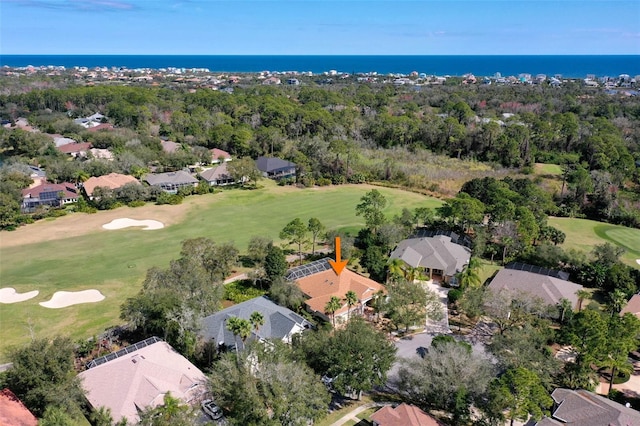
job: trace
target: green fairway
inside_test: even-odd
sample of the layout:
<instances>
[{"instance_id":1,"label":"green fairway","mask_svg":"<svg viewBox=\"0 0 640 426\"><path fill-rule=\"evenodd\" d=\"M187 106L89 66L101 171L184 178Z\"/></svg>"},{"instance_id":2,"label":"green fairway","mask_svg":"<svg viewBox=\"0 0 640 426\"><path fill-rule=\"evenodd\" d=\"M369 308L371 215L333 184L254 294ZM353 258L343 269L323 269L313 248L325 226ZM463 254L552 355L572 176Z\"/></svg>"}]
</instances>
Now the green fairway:
<instances>
[{"instance_id":1,"label":"green fairway","mask_svg":"<svg viewBox=\"0 0 640 426\"><path fill-rule=\"evenodd\" d=\"M555 164L539 163L535 163L535 173L541 175L559 176L562 175L562 170L561 166Z\"/></svg>"},{"instance_id":2,"label":"green fairway","mask_svg":"<svg viewBox=\"0 0 640 426\"><path fill-rule=\"evenodd\" d=\"M364 224L363 219L355 215L355 207L363 195L372 187L351 185L321 188L299 189L291 187L279 187L267 181L264 188L256 190L226 190L220 193L202 196L196 205L190 206L184 220L160 230L148 231L132 228L114 231L104 231L99 227L86 234L70 238L58 238L41 242L0 249L1 287L13 287L20 293L35 290L40 290L39 296L24 302L0 305L0 349L27 341L31 335L40 336L67 334L75 338L87 338L119 322L119 306L124 300L137 292L148 268L153 266L166 267L171 259L178 258L182 240L198 237L208 237L217 242L233 241L243 253L251 236L259 235L265 236L278 240L280 230L295 217L299 217L306 223L310 217L318 217L327 229L338 228L356 230ZM77 291L94 288L100 290L107 298L102 302L77 305L60 309L47 309L37 304L49 299L55 291ZM401 212L402 208L435 207L441 204L439 200L400 190L378 188L389 202L385 211L388 216ZM55 228L56 220L45 224ZM152 206L148 219L154 219ZM82 216L78 215L77 220L82 222Z\"/></svg>"},{"instance_id":3,"label":"green fairway","mask_svg":"<svg viewBox=\"0 0 640 426\"><path fill-rule=\"evenodd\" d=\"M640 267L635 259L640 259L640 229L631 228L584 219L566 218L549 218L549 225L556 227L561 230L566 234L566 239L562 247L566 249L572 248L588 252L592 250L594 246L608 242L624 248L625 252L621 259L627 264L637 268Z\"/></svg>"}]
</instances>

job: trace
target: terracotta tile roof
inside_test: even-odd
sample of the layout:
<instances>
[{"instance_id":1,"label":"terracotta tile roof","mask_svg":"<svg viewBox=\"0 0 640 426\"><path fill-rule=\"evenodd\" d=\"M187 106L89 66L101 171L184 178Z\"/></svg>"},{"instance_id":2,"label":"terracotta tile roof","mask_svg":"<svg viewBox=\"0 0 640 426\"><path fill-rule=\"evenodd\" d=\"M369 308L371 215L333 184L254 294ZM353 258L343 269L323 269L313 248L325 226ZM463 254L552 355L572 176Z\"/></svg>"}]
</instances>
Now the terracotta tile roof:
<instances>
[{"instance_id":1,"label":"terracotta tile roof","mask_svg":"<svg viewBox=\"0 0 640 426\"><path fill-rule=\"evenodd\" d=\"M139 183L137 179L133 176L125 175L117 173L110 173L110 174L98 177L92 177L84 182L84 189L87 195L91 197L95 188L99 186L103 187L107 187L111 189L116 189L121 187L128 183L134 182Z\"/></svg>"},{"instance_id":2,"label":"terracotta tile roof","mask_svg":"<svg viewBox=\"0 0 640 426\"><path fill-rule=\"evenodd\" d=\"M339 276L331 269L320 272L298 279L297 282L301 290L308 298L305 303L313 311L323 314L325 313L325 306L333 295L343 300L348 291L355 291L359 301L363 303L371 299L374 294L380 290L386 291L384 286L370 279L356 273L345 268ZM345 301L343 306L334 314L338 316L348 311L348 306Z\"/></svg>"},{"instance_id":3,"label":"terracotta tile roof","mask_svg":"<svg viewBox=\"0 0 640 426\"><path fill-rule=\"evenodd\" d=\"M57 149L61 152L67 154L85 152L91 148L91 142L84 142L82 143L71 143L63 145L58 146Z\"/></svg>"},{"instance_id":4,"label":"terracotta tile roof","mask_svg":"<svg viewBox=\"0 0 640 426\"><path fill-rule=\"evenodd\" d=\"M4 388L0 393L0 425L23 426L38 426L38 420L11 390Z\"/></svg>"},{"instance_id":5,"label":"terracotta tile roof","mask_svg":"<svg viewBox=\"0 0 640 426\"><path fill-rule=\"evenodd\" d=\"M569 300L574 308L578 306L578 297L575 293L583 288L581 285L571 282L548 276L526 271L507 269L503 269L498 272L489 285L487 289L497 292L505 291L518 292L523 292L541 298L547 305L557 305L563 298Z\"/></svg>"},{"instance_id":6,"label":"terracotta tile roof","mask_svg":"<svg viewBox=\"0 0 640 426\"><path fill-rule=\"evenodd\" d=\"M372 415L370 419L380 426L439 426L443 425L434 418L415 406L403 403L395 408L388 406L383 407Z\"/></svg>"},{"instance_id":7,"label":"terracotta tile roof","mask_svg":"<svg viewBox=\"0 0 640 426\"><path fill-rule=\"evenodd\" d=\"M624 315L626 313L630 313L640 318L640 294L634 294L623 309L621 310L620 315Z\"/></svg>"},{"instance_id":8,"label":"terracotta tile roof","mask_svg":"<svg viewBox=\"0 0 640 426\"><path fill-rule=\"evenodd\" d=\"M42 193L60 192L64 193L64 197L58 197L61 199L71 199L79 197L74 185L70 183L66 182L60 184L56 184L47 182L42 183L33 187L23 189L21 192L23 198L39 198Z\"/></svg>"},{"instance_id":9,"label":"terracotta tile roof","mask_svg":"<svg viewBox=\"0 0 640 426\"><path fill-rule=\"evenodd\" d=\"M160 341L79 373L88 400L93 407L106 407L110 409L115 423L124 418L134 424L139 420L137 411L162 404L166 393L170 392L173 397L189 402L197 400L206 390L206 377L200 370L166 343Z\"/></svg>"},{"instance_id":10,"label":"terracotta tile roof","mask_svg":"<svg viewBox=\"0 0 640 426\"><path fill-rule=\"evenodd\" d=\"M216 161L220 158L222 157L225 161L231 159L231 155L227 152L217 148L214 148L210 150L212 158L212 161Z\"/></svg>"}]
</instances>

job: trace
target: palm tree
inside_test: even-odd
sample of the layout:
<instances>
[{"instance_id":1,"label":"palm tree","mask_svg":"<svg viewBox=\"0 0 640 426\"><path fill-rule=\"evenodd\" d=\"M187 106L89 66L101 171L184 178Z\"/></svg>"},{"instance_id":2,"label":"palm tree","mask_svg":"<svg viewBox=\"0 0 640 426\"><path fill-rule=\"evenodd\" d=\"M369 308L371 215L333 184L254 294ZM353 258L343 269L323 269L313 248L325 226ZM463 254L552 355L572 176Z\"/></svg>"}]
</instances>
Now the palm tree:
<instances>
[{"instance_id":1,"label":"palm tree","mask_svg":"<svg viewBox=\"0 0 640 426\"><path fill-rule=\"evenodd\" d=\"M412 267L410 266L406 269L405 274L405 278L409 283L413 283L414 281L420 277L420 269L416 267Z\"/></svg>"},{"instance_id":2,"label":"palm tree","mask_svg":"<svg viewBox=\"0 0 640 426\"><path fill-rule=\"evenodd\" d=\"M329 300L325 306L325 312L331 314L333 326L335 329L336 324L335 323L335 312L342 307L342 303L341 299L335 296L331 296L330 300Z\"/></svg>"},{"instance_id":3,"label":"palm tree","mask_svg":"<svg viewBox=\"0 0 640 426\"><path fill-rule=\"evenodd\" d=\"M240 337L244 348L244 343L251 333L251 323L249 320L243 319L236 317L231 317L227 319L227 329L233 333L235 338ZM237 341L235 345L236 349L236 353L238 350Z\"/></svg>"},{"instance_id":4,"label":"palm tree","mask_svg":"<svg viewBox=\"0 0 640 426\"><path fill-rule=\"evenodd\" d=\"M373 295L372 300L372 307L374 310L376 314L376 321L380 320L379 319L380 313L383 310L385 301L385 295L383 291L379 290Z\"/></svg>"},{"instance_id":5,"label":"palm tree","mask_svg":"<svg viewBox=\"0 0 640 426\"><path fill-rule=\"evenodd\" d=\"M558 308L560 311L560 324L564 323L565 317L567 312L571 311L572 307L572 306L571 302L567 299L566 298L562 298L558 304Z\"/></svg>"},{"instance_id":6,"label":"palm tree","mask_svg":"<svg viewBox=\"0 0 640 426\"><path fill-rule=\"evenodd\" d=\"M259 328L265 323L265 321L264 316L259 312L258 311L254 311L250 316L249 320L253 327L257 336Z\"/></svg>"},{"instance_id":7,"label":"palm tree","mask_svg":"<svg viewBox=\"0 0 640 426\"><path fill-rule=\"evenodd\" d=\"M348 320L350 317L350 313L351 307L355 305L358 301L358 297L354 291L351 290L346 293L345 298L346 302L348 306Z\"/></svg>"},{"instance_id":8,"label":"palm tree","mask_svg":"<svg viewBox=\"0 0 640 426\"><path fill-rule=\"evenodd\" d=\"M470 287L478 287L482 284L481 279L478 273L478 270L480 266L480 263L478 259L472 256L469 261L469 262L463 270L459 275L460 282L460 286L464 289Z\"/></svg>"},{"instance_id":9,"label":"palm tree","mask_svg":"<svg viewBox=\"0 0 640 426\"><path fill-rule=\"evenodd\" d=\"M398 258L395 258L390 260L387 266L388 275L387 279L390 280L398 279L404 276L405 273L404 269L405 265L404 261Z\"/></svg>"},{"instance_id":10,"label":"palm tree","mask_svg":"<svg viewBox=\"0 0 640 426\"><path fill-rule=\"evenodd\" d=\"M578 290L576 293L578 300L579 305L578 306L578 311L582 311L582 305L584 300L589 298L591 294L589 291L585 290Z\"/></svg>"}]
</instances>

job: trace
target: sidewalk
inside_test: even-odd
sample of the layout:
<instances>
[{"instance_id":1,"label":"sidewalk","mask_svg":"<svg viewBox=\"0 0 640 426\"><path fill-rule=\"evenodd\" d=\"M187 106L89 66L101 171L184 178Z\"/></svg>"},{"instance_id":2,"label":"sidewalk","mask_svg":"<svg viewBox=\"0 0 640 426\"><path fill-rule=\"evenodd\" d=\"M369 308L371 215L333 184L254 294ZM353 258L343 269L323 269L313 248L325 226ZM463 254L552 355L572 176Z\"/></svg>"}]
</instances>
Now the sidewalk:
<instances>
[{"instance_id":1,"label":"sidewalk","mask_svg":"<svg viewBox=\"0 0 640 426\"><path fill-rule=\"evenodd\" d=\"M356 416L366 410L373 407L378 406L382 406L386 404L380 404L372 402L373 403L368 403L358 407L353 410L332 424L331 426L340 426L351 420L355 421L357 424L360 420Z\"/></svg>"}]
</instances>

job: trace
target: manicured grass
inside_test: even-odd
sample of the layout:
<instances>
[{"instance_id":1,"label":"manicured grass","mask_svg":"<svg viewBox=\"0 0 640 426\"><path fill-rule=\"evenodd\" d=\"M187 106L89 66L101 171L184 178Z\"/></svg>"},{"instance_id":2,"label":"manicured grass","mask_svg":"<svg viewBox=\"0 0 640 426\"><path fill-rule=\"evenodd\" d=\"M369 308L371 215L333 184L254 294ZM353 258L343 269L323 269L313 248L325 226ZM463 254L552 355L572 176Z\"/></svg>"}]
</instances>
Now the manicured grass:
<instances>
[{"instance_id":1,"label":"manicured grass","mask_svg":"<svg viewBox=\"0 0 640 426\"><path fill-rule=\"evenodd\" d=\"M136 294L147 270L153 266L166 267L171 259L178 258L181 242L188 238L208 237L217 242L233 241L242 252L246 251L248 240L255 235L267 236L277 241L280 230L295 217L299 217L306 223L310 217L318 217L327 229L345 227L355 230L364 225L363 218L355 216L355 208L364 194L373 187L363 185L349 185L334 187L303 189L291 187L280 187L266 181L263 188L256 190L231 190L200 197L181 220L160 230L148 231L132 228L114 231L104 231L98 224L84 234L68 238L48 231L46 241L9 247L3 246L0 239L0 287L13 287L20 293L33 290L41 291L37 297L28 301L12 304L0 304L0 361L7 346L25 343L33 335L38 337L65 334L77 339L90 337L119 322L119 307L125 299ZM37 304L48 300L55 291L76 291L93 288L100 290L107 297L103 302L77 305L61 309L48 309ZM378 189L388 199L387 216L399 213L404 206L411 209L419 206L436 207L442 203L438 200L409 192L385 188ZM56 227L56 220L39 224L33 228L44 231L44 227ZM154 206L144 211L153 219ZM84 216L78 215L74 217L80 227ZM113 212L100 212L96 215L113 216ZM123 209L123 218L131 211Z\"/></svg>"},{"instance_id":2,"label":"manicured grass","mask_svg":"<svg viewBox=\"0 0 640 426\"><path fill-rule=\"evenodd\" d=\"M560 165L543 163L536 163L534 169L536 174L543 175L555 175L559 176L562 175L562 169Z\"/></svg>"},{"instance_id":3,"label":"manicured grass","mask_svg":"<svg viewBox=\"0 0 640 426\"><path fill-rule=\"evenodd\" d=\"M549 225L556 227L561 230L566 234L566 239L562 247L566 249L575 249L587 252L590 252L594 246L607 242L624 248L625 252L621 258L625 263L636 268L640 267L635 259L640 259L640 229L631 228L584 219L566 218L549 218Z\"/></svg>"},{"instance_id":4,"label":"manicured grass","mask_svg":"<svg viewBox=\"0 0 640 426\"><path fill-rule=\"evenodd\" d=\"M495 272L502 268L498 263L494 261L493 263L488 260L480 259L480 267L478 273L482 283L484 283L491 277L495 274Z\"/></svg>"},{"instance_id":5,"label":"manicured grass","mask_svg":"<svg viewBox=\"0 0 640 426\"><path fill-rule=\"evenodd\" d=\"M326 417L315 423L316 426L330 426L341 418L357 408L370 402L372 402L370 397L364 396L360 401L356 400L350 401L347 405L340 409L332 412ZM359 418L361 416L356 416Z\"/></svg>"}]
</instances>

